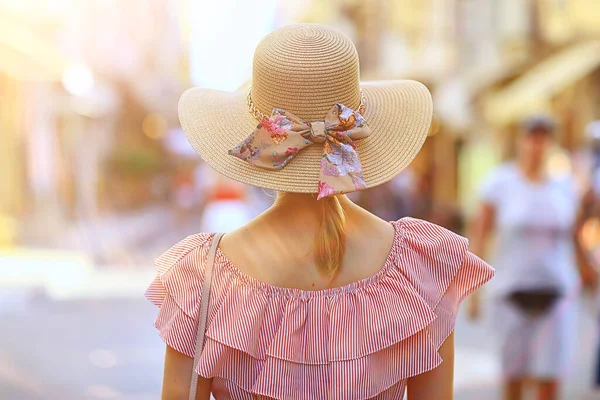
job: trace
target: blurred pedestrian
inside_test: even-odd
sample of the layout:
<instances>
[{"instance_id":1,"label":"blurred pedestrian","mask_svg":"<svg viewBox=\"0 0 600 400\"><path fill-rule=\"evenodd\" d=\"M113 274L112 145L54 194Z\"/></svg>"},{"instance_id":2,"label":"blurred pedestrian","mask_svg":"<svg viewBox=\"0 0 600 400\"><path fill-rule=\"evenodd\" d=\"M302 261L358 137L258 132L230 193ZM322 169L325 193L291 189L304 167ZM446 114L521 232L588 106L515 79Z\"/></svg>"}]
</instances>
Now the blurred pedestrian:
<instances>
[{"instance_id":1,"label":"blurred pedestrian","mask_svg":"<svg viewBox=\"0 0 600 400\"><path fill-rule=\"evenodd\" d=\"M172 193L171 204L175 212L175 220L178 226L184 225L189 221L190 216L198 202L198 197L195 189L193 175L193 165L190 161L183 161L178 163L173 174L171 193Z\"/></svg>"},{"instance_id":2,"label":"blurred pedestrian","mask_svg":"<svg viewBox=\"0 0 600 400\"><path fill-rule=\"evenodd\" d=\"M243 184L221 176L215 176L212 186L208 187L207 197L207 201L202 213L201 230L207 232L230 232L239 228L250 221L253 216L253 211L248 199L246 187Z\"/></svg>"},{"instance_id":3,"label":"blurred pedestrian","mask_svg":"<svg viewBox=\"0 0 600 400\"><path fill-rule=\"evenodd\" d=\"M414 216L413 210L416 197L416 181L414 172L411 168L407 168L391 180L384 184L363 192L357 192L348 196L353 202L372 213L385 220L390 221L396 220L405 216Z\"/></svg>"},{"instance_id":4,"label":"blurred pedestrian","mask_svg":"<svg viewBox=\"0 0 600 400\"><path fill-rule=\"evenodd\" d=\"M275 204L251 222L224 236L208 233L192 234L157 259L158 275L145 294L160 310L155 325L167 345L163 389L163 399L208 399L211 392L216 399L402 399L407 391L409 400L451 400L453 396L454 329L458 307L464 297L491 278L494 269L468 251L466 239L430 222L409 218L386 222L351 202L345 194L380 185L397 175L416 155L427 135L432 113L431 95L425 86L415 81L358 82L358 55L351 41L339 32L321 25L299 24L276 30L261 42L255 53L252 90L232 93L196 88L185 93L179 103L180 117L187 136L206 162L228 178L278 192Z\"/></svg>"},{"instance_id":5,"label":"blurred pedestrian","mask_svg":"<svg viewBox=\"0 0 600 400\"><path fill-rule=\"evenodd\" d=\"M482 202L481 211L476 222L472 243L474 251L481 255L489 236L496 232L497 240L492 263L498 270L492 290L494 322L500 343L505 399L518 400L523 399L526 381L531 381L536 388L539 400L558 399L560 381L572 356L571 346L575 340L576 299L581 284L575 252L582 249L576 230L579 200L572 177L555 178L545 173L544 162L548 148L552 145L555 123L549 116L537 115L524 120L517 142L517 159L499 166L492 171L484 182L481 192ZM579 271L587 284L595 284L588 263ZM473 317L478 314L480 301L477 295L472 297L470 310Z\"/></svg>"},{"instance_id":6,"label":"blurred pedestrian","mask_svg":"<svg viewBox=\"0 0 600 400\"><path fill-rule=\"evenodd\" d=\"M588 140L588 145L586 150L588 169L587 173L589 177L584 198L584 206L582 210L582 222L584 222L600 219L600 120L589 123L586 128L586 136ZM597 345L597 352L594 379L594 385L596 390L600 391L600 339ZM597 265L599 259L600 247L596 241L592 245L590 250L594 253L593 259ZM600 294L596 299L596 303L600 305ZM600 327L600 314L596 316Z\"/></svg>"},{"instance_id":7,"label":"blurred pedestrian","mask_svg":"<svg viewBox=\"0 0 600 400\"><path fill-rule=\"evenodd\" d=\"M588 172L587 193L589 203L588 214L596 216L600 216L600 121L593 121L586 126L586 136L588 140L587 155Z\"/></svg>"}]
</instances>

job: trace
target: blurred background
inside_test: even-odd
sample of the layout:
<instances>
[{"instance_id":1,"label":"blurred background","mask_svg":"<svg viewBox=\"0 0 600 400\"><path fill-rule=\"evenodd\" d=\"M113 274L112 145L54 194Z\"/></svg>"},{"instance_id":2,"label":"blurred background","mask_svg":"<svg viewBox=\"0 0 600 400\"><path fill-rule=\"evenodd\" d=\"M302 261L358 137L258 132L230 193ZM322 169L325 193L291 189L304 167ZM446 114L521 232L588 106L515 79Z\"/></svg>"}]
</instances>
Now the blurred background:
<instances>
[{"instance_id":1,"label":"blurred background","mask_svg":"<svg viewBox=\"0 0 600 400\"><path fill-rule=\"evenodd\" d=\"M195 154L182 133L177 116L177 99L186 88L200 86L233 91L247 84L250 77L253 51L262 36L281 26L299 21L328 24L345 32L357 44L363 80L412 78L424 82L434 95L435 116L428 140L414 163L394 181L354 197L361 204L389 221L407 215L427 219L466 235L478 209L478 187L491 168L514 156L519 121L536 112L551 114L558 124L557 142L546 162L550 175L573 175L584 194L593 174L581 157L591 145L586 126L600 115L600 2L593 0L133 0L0 0L0 363L0 399L159 399L164 346L152 326L156 311L141 295L154 275L153 259L183 237L195 232L233 229L268 207L273 195L217 177ZM500 365L484 319L474 323L460 316L457 331L456 399L499 399ZM566 399L600 398L592 393L597 317L592 299L581 297L577 357L565 382ZM598 245L599 220L590 212L583 241L591 251Z\"/></svg>"}]
</instances>

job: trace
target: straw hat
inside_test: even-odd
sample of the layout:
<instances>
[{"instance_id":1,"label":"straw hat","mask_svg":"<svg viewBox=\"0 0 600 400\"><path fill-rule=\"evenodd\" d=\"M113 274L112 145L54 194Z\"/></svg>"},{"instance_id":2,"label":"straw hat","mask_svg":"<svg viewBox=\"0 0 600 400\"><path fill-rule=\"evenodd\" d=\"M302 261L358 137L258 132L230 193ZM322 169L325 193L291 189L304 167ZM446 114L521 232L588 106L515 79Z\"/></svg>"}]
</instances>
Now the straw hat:
<instances>
[{"instance_id":1,"label":"straw hat","mask_svg":"<svg viewBox=\"0 0 600 400\"><path fill-rule=\"evenodd\" d=\"M301 193L317 193L323 146L313 145L302 150L283 168L277 170L258 167L233 156L228 153L257 127L257 118L249 111L248 98L258 113L269 115L274 108L284 109L307 122L322 121L335 104L339 103L358 111L362 97L365 108L363 116L372 133L368 137L355 141L366 187L373 187L389 181L412 161L426 139L432 116L432 101L430 93L423 84L411 80L360 82L358 56L354 45L345 35L329 27L313 24L295 24L277 30L266 36L257 47L254 54L252 84L250 91L227 92L193 87L183 94L179 103L179 114L182 127L189 141L202 158L219 173L246 184L279 191Z\"/></svg>"}]
</instances>

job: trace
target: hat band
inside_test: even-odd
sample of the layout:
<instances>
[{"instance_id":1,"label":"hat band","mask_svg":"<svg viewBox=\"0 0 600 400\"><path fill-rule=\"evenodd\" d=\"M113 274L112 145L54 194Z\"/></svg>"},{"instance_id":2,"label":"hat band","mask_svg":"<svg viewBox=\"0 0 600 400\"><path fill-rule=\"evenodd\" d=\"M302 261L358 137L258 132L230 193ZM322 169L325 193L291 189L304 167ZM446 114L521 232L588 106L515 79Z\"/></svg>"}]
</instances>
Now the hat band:
<instances>
[{"instance_id":1,"label":"hat band","mask_svg":"<svg viewBox=\"0 0 600 400\"><path fill-rule=\"evenodd\" d=\"M255 166L276 170L282 169L292 160L299 151L315 143L323 145L323 154L321 160L317 199L340 194L352 192L366 188L361 166L354 140L358 140L369 136L371 132L362 115L365 107L361 94L361 104L357 112L341 104L334 105L322 121L308 123L288 112L275 107L270 118L264 115L254 107L248 95L249 112L259 120L258 127L245 139L228 153Z\"/></svg>"},{"instance_id":2,"label":"hat band","mask_svg":"<svg viewBox=\"0 0 600 400\"><path fill-rule=\"evenodd\" d=\"M248 110L253 117L259 121L263 119L268 118L268 116L262 113L254 104L251 97L251 88L250 88L246 97L246 101L248 108ZM364 96L362 90L360 90L360 103L357 110L362 116L366 109L366 105Z\"/></svg>"}]
</instances>

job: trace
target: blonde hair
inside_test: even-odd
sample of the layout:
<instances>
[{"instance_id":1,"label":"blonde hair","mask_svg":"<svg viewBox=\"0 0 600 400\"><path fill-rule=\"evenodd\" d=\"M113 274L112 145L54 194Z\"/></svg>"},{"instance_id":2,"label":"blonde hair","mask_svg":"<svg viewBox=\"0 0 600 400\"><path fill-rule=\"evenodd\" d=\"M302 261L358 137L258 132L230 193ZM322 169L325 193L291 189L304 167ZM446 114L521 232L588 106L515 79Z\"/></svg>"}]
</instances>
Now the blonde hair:
<instances>
[{"instance_id":1,"label":"blonde hair","mask_svg":"<svg viewBox=\"0 0 600 400\"><path fill-rule=\"evenodd\" d=\"M321 225L315 237L314 246L314 259L318 269L331 278L335 277L341 265L344 255L346 238L345 225L345 214L341 204L337 197L333 196L324 198L320 201L322 204L322 220Z\"/></svg>"}]
</instances>

